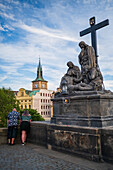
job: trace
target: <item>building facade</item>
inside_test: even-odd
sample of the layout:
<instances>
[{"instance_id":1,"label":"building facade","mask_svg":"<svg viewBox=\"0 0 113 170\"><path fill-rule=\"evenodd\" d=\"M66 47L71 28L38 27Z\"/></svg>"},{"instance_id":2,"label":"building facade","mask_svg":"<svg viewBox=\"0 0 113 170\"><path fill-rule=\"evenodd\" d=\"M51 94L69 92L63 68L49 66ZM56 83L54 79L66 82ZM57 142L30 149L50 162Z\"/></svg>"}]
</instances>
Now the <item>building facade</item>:
<instances>
[{"instance_id":1,"label":"building facade","mask_svg":"<svg viewBox=\"0 0 113 170\"><path fill-rule=\"evenodd\" d=\"M20 105L19 103L19 105L21 109L32 109L33 108L32 105L32 96L29 96L29 95L31 91L25 90L24 88L20 88L18 92L16 94L16 99L19 100Z\"/></svg>"},{"instance_id":2,"label":"building facade","mask_svg":"<svg viewBox=\"0 0 113 170\"><path fill-rule=\"evenodd\" d=\"M32 105L33 109L36 109L42 116L43 117L47 120L50 119L51 115L51 107L52 107L51 103L51 99L53 91L51 90L44 89L40 89L39 92L38 92L34 95L32 96L33 98L32 102L33 101Z\"/></svg>"},{"instance_id":3,"label":"building facade","mask_svg":"<svg viewBox=\"0 0 113 170\"><path fill-rule=\"evenodd\" d=\"M44 80L43 76L42 67L40 62L40 58L39 60L39 64L37 70L37 75L36 79L32 81L32 91L28 90L23 89L25 88L18 89L20 90L16 93L16 97L18 101L19 100L20 105L19 105L21 109L36 109L38 113L40 113L45 120L49 120L51 117L52 104L51 100L53 92L52 90L48 90L47 87L47 85L48 81Z\"/></svg>"}]
</instances>

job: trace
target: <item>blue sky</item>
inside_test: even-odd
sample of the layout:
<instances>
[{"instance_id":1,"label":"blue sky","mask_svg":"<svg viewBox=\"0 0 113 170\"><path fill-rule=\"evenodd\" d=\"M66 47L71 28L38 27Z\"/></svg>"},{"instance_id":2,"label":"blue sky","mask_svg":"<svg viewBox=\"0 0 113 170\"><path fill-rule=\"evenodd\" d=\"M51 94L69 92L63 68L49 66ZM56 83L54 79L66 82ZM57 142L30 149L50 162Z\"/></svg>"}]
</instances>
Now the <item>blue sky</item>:
<instances>
[{"instance_id":1,"label":"blue sky","mask_svg":"<svg viewBox=\"0 0 113 170\"><path fill-rule=\"evenodd\" d=\"M66 73L67 69L67 62L72 61L76 65L80 67L78 60L78 56L80 52L80 49L78 45L80 41L84 41L91 46L91 36L90 34L83 37L79 37L79 32L89 27L89 19L94 16L96 17L96 24L108 18L110 25L103 28L97 31L97 49L99 57L99 65L104 78L104 84L106 89L113 90L113 47L112 43L113 39L113 0L0 0L0 87L9 87L13 90L19 90L19 88L24 88L30 90L32 89L32 81L36 78L38 62L40 57L43 70L44 79L48 81L48 90L56 90L60 83L61 77Z\"/></svg>"}]
</instances>

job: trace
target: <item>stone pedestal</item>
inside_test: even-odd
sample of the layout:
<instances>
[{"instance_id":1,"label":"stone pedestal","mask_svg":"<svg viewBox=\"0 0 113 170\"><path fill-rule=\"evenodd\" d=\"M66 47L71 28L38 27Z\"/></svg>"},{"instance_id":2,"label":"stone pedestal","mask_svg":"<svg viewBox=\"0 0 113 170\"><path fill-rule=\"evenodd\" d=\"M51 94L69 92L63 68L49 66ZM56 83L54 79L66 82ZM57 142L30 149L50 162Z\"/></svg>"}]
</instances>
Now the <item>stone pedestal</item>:
<instances>
[{"instance_id":1,"label":"stone pedestal","mask_svg":"<svg viewBox=\"0 0 113 170\"><path fill-rule=\"evenodd\" d=\"M113 94L111 93L104 92L100 91L101 92L97 92L93 91L95 92L77 92L74 94L69 96L68 94L62 95L57 96L54 100L53 98L53 118L51 119L51 123L69 125L74 125L90 127L102 127L113 126Z\"/></svg>"}]
</instances>

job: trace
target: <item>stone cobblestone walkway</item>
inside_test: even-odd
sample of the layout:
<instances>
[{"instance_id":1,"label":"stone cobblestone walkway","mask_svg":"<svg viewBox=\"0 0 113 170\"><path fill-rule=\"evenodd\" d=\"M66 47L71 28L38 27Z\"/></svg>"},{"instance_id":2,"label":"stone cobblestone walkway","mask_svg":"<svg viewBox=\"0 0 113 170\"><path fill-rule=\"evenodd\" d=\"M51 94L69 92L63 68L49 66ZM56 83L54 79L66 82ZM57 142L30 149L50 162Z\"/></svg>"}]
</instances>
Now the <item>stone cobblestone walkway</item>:
<instances>
[{"instance_id":1,"label":"stone cobblestone walkway","mask_svg":"<svg viewBox=\"0 0 113 170\"><path fill-rule=\"evenodd\" d=\"M109 164L99 163L94 163L94 162L72 156L62 153L57 152L55 151L49 150L43 147L31 144L26 144L28 145L22 146L21 144L17 144L13 146L5 145L0 145L0 170L97 170L101 169L104 170L113 170L113 165Z\"/></svg>"}]
</instances>

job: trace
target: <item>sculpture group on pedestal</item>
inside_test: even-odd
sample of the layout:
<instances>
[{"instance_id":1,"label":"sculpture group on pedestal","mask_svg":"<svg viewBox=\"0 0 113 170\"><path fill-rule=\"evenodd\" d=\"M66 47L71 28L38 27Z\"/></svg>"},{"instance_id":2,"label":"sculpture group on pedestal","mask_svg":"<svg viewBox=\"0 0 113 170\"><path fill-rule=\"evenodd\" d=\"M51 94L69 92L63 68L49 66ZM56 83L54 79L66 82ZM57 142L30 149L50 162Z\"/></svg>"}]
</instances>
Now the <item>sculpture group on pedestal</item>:
<instances>
[{"instance_id":1,"label":"sculpture group on pedestal","mask_svg":"<svg viewBox=\"0 0 113 170\"><path fill-rule=\"evenodd\" d=\"M65 82L67 86L67 90L70 94L71 93L75 91L101 91L102 89L103 81L103 77L99 68L99 67L96 62L96 57L95 52L93 47L88 45L83 41L82 40L79 44L81 51L78 57L79 61L79 63L81 66L81 72L79 68L79 67L74 65L70 60L67 64L68 68L69 67L66 74L62 77L60 85L60 87L62 91L64 82Z\"/></svg>"}]
</instances>

